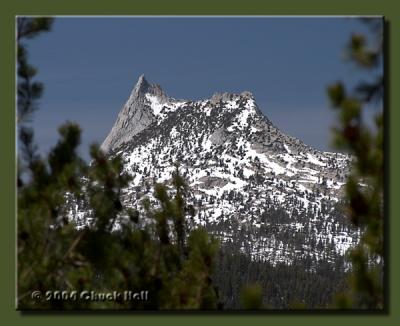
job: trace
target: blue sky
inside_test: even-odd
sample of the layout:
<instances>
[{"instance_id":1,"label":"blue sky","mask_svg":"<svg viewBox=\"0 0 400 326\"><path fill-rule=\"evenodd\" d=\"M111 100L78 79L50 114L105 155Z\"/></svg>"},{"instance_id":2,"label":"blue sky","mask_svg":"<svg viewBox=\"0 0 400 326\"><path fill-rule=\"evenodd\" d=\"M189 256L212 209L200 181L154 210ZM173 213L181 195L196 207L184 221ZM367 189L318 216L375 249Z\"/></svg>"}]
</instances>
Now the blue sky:
<instances>
[{"instance_id":1,"label":"blue sky","mask_svg":"<svg viewBox=\"0 0 400 326\"><path fill-rule=\"evenodd\" d=\"M88 159L88 144L95 142L101 143L112 127L119 111L127 99L140 74L144 73L148 81L160 84L169 95L176 98L191 99L209 98L214 92L241 92L247 89L253 93L260 108L269 119L282 130L321 150L330 150L331 128L335 122L335 115L330 108L326 95L326 86L337 80L342 80L351 85L365 76L351 64L344 62L344 47L352 32L367 32L364 25L352 18L169 18L129 17L123 18L56 18L52 31L27 42L31 63L39 69L38 79L45 84L45 92L33 122L37 142L42 153L46 153L57 142L57 127L67 120L79 122L83 130L82 155Z\"/></svg>"}]
</instances>

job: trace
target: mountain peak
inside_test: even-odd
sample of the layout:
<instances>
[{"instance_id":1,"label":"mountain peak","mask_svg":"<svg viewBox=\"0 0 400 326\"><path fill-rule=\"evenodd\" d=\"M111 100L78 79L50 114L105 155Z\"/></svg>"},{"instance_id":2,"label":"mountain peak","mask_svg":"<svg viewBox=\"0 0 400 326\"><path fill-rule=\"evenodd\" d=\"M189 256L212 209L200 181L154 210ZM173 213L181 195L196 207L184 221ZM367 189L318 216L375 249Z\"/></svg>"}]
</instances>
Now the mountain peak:
<instances>
[{"instance_id":1,"label":"mountain peak","mask_svg":"<svg viewBox=\"0 0 400 326\"><path fill-rule=\"evenodd\" d=\"M139 78L129 98L119 113L116 121L111 131L102 144L101 149L106 152L115 147L129 140L133 136L148 127L153 122L154 118L153 111L147 106L147 96L149 95L156 96L159 102L165 101L166 97L160 86L148 83L143 73Z\"/></svg>"},{"instance_id":2,"label":"mountain peak","mask_svg":"<svg viewBox=\"0 0 400 326\"><path fill-rule=\"evenodd\" d=\"M250 100L254 100L254 97L252 93L248 91L243 91L243 92L239 94L226 92L222 93L217 92L213 94L211 98L210 99L211 103L215 104L221 101L221 102L225 102L242 98Z\"/></svg>"},{"instance_id":3,"label":"mountain peak","mask_svg":"<svg viewBox=\"0 0 400 326\"><path fill-rule=\"evenodd\" d=\"M243 111L248 111L249 114L253 110L269 124L269 120L262 115L251 92L245 91L239 94L227 92L221 93L215 93L209 100L199 101L192 101L176 100L168 96L158 84L149 83L146 79L144 74L141 74L138 79L127 101L119 113L116 121L111 131L104 141L101 147L105 152L107 152L130 140L134 136L142 131L156 121L159 123L168 116L168 114L184 107L186 112L189 105L196 111L196 107L206 106L208 102L212 105L202 112L209 116L212 109L221 104L230 109L225 112L227 115L233 108L237 115ZM243 121L247 120L247 113L243 113Z\"/></svg>"},{"instance_id":4,"label":"mountain peak","mask_svg":"<svg viewBox=\"0 0 400 326\"><path fill-rule=\"evenodd\" d=\"M144 74L141 74L138 79L138 83L137 81L138 84L143 83L147 83L147 81Z\"/></svg>"},{"instance_id":5,"label":"mountain peak","mask_svg":"<svg viewBox=\"0 0 400 326\"><path fill-rule=\"evenodd\" d=\"M138 80L134 88L133 87L132 95L134 95L136 97L140 96L139 95L147 93L148 90L150 86L143 73L138 79Z\"/></svg>"},{"instance_id":6,"label":"mountain peak","mask_svg":"<svg viewBox=\"0 0 400 326\"><path fill-rule=\"evenodd\" d=\"M156 199L145 185L153 182L170 184L175 168L173 163L179 161L191 190L188 194L188 203L195 207L196 213L191 219L193 225L200 224L221 237L221 241L232 243L244 235L249 241L248 251L253 257L273 263L284 262L289 264L297 260L301 251L302 257L315 257L315 262L326 255L332 260L358 241L358 232L343 227L345 219L336 205L341 199L344 183L350 170L349 159L346 155L318 151L279 130L260 110L252 94L247 91L240 93L216 93L209 99L197 101L176 100L165 95L160 87L149 83L141 74L132 94L120 112L112 130L100 147L111 156L120 155L125 163L124 171L132 175L132 181L122 193L124 202L130 207L141 210L141 200L145 196L151 200ZM121 216L120 223L126 223L126 218ZM301 234L288 238L287 234Z\"/></svg>"},{"instance_id":7,"label":"mountain peak","mask_svg":"<svg viewBox=\"0 0 400 326\"><path fill-rule=\"evenodd\" d=\"M254 101L254 98L253 94L249 91L244 91L239 95L242 97L248 99L253 99Z\"/></svg>"},{"instance_id":8,"label":"mountain peak","mask_svg":"<svg viewBox=\"0 0 400 326\"><path fill-rule=\"evenodd\" d=\"M146 94L154 95L155 96L159 97L161 101L165 101L167 98L167 96L159 84L150 84L146 79L144 74L141 74L139 77L137 82L131 94L131 99L136 100L142 97Z\"/></svg>"}]
</instances>

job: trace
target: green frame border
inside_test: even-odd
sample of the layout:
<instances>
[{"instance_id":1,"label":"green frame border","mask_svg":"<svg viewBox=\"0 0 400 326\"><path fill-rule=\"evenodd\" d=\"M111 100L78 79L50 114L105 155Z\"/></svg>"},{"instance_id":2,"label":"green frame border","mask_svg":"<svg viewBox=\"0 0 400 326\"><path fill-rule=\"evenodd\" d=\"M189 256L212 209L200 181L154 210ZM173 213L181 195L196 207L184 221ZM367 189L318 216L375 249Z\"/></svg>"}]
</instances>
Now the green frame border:
<instances>
[{"instance_id":1,"label":"green frame border","mask_svg":"<svg viewBox=\"0 0 400 326\"><path fill-rule=\"evenodd\" d=\"M1 291L0 301L1 317L7 324L18 325L24 323L46 325L56 321L60 325L83 321L103 325L109 324L112 319L120 323L133 322L147 324L161 323L165 324L190 323L194 325L214 322L238 325L247 322L258 324L269 322L297 323L311 325L336 325L343 322L362 323L367 326L378 323L397 324L400 320L400 279L395 275L400 275L400 267L399 258L394 249L400 247L400 237L396 236L396 230L400 230L399 220L395 218L395 212L399 212L399 202L395 200L396 192L394 188L399 179L399 170L394 168L400 166L399 153L393 140L400 137L398 129L394 127L394 122L399 120L399 111L394 109L399 104L400 94L394 91L400 84L399 65L400 49L398 34L400 25L400 6L397 1L382 0L378 1L367 0L354 2L340 0L332 1L310 0L272 0L268 1L252 0L204 0L200 1L176 0L151 0L147 2L130 0L68 0L13 0L0 2L1 63L0 70L0 103L0 193L1 221L0 233L1 237L0 255L4 267L0 269ZM294 314L247 314L242 313L228 314L212 314L206 313L178 314L108 313L97 312L91 313L20 313L15 310L15 147L15 56L14 21L16 15L161 15L167 15L384 15L388 24L387 39L389 52L386 56L385 68L388 95L385 108L391 119L386 119L387 136L392 140L387 143L388 175L386 188L389 192L387 215L390 225L388 229L389 261L388 297L389 301L388 314L355 313L343 314L334 313Z\"/></svg>"}]
</instances>

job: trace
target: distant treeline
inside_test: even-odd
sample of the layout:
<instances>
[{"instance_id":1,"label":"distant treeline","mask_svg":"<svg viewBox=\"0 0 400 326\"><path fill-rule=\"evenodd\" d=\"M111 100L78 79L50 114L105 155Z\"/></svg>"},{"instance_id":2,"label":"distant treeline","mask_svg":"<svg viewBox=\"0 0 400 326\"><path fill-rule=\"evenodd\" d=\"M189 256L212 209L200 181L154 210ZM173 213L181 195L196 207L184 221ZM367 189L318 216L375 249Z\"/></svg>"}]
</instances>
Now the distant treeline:
<instances>
[{"instance_id":1,"label":"distant treeline","mask_svg":"<svg viewBox=\"0 0 400 326\"><path fill-rule=\"evenodd\" d=\"M248 285L258 284L262 288L263 304L268 309L321 309L334 308L331 304L335 302L335 295L344 292L348 286L347 278L348 274L343 267L343 261L339 258L334 264L322 260L317 262L315 271L308 270L309 262L301 260L289 265L280 262L274 266L268 262L250 260L249 256L240 252L228 245L224 245L220 249L216 258L216 267L213 277L213 282L217 289L222 309L241 309L241 290Z\"/></svg>"}]
</instances>

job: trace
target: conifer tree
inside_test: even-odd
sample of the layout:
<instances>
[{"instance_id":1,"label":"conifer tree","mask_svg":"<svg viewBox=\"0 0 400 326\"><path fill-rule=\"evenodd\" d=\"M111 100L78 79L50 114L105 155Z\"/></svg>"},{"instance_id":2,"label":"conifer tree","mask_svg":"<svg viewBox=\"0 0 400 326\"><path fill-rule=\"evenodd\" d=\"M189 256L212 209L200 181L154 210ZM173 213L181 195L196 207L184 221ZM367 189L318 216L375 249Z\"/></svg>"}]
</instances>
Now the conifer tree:
<instances>
[{"instance_id":1,"label":"conifer tree","mask_svg":"<svg viewBox=\"0 0 400 326\"><path fill-rule=\"evenodd\" d=\"M77 124L67 122L59 128L60 140L46 157L41 157L37 152L32 129L25 126L38 106L37 101L41 95L43 88L39 82L33 81L36 71L29 63L26 48L22 43L23 39L36 37L41 31L49 31L53 20L49 18L19 18L17 23L18 33L18 120L20 149L19 158L21 168L18 173L18 286L17 301L19 309L212 309L217 307L217 294L211 279L218 244L203 228L189 229L186 219L188 214L194 215L193 207L187 206L185 198L187 187L177 168L172 180L174 188L174 198L169 194L166 185L155 184L154 196L159 202L158 208L153 208L149 201L144 201L146 214L124 206L121 199L123 190L130 180L130 176L123 172L123 162L119 156L109 157L102 153L97 145L90 146L91 162L89 166L76 154L80 142L81 130ZM122 292L140 290L148 291L145 300L88 301L79 296L84 291L95 291L99 293ZM73 216L71 208L80 202L85 209L80 225L76 223L77 216ZM26 178L21 177L22 167L26 173Z\"/></svg>"},{"instance_id":2,"label":"conifer tree","mask_svg":"<svg viewBox=\"0 0 400 326\"><path fill-rule=\"evenodd\" d=\"M354 91L349 91L342 82L337 82L329 87L327 91L333 107L338 110L340 122L334 131L335 143L338 148L349 152L354 157L352 171L346 183L347 211L354 225L361 228L362 234L360 243L350 254L353 269L352 282L352 292L341 296L338 303L341 308L382 309L384 305L383 272L384 256L384 244L383 233L384 221L383 202L384 190L383 186L384 178L383 170L384 166L383 142L384 138L383 113L381 108L375 114L375 125L373 129L369 128L363 119L365 107L370 104L381 107L383 103L383 77L380 69L383 63L383 20L369 18L363 20L372 31L375 38L373 44L368 44L365 35L359 34L353 34L347 47L348 60L361 69L376 75L373 80L359 82Z\"/></svg>"}]
</instances>

